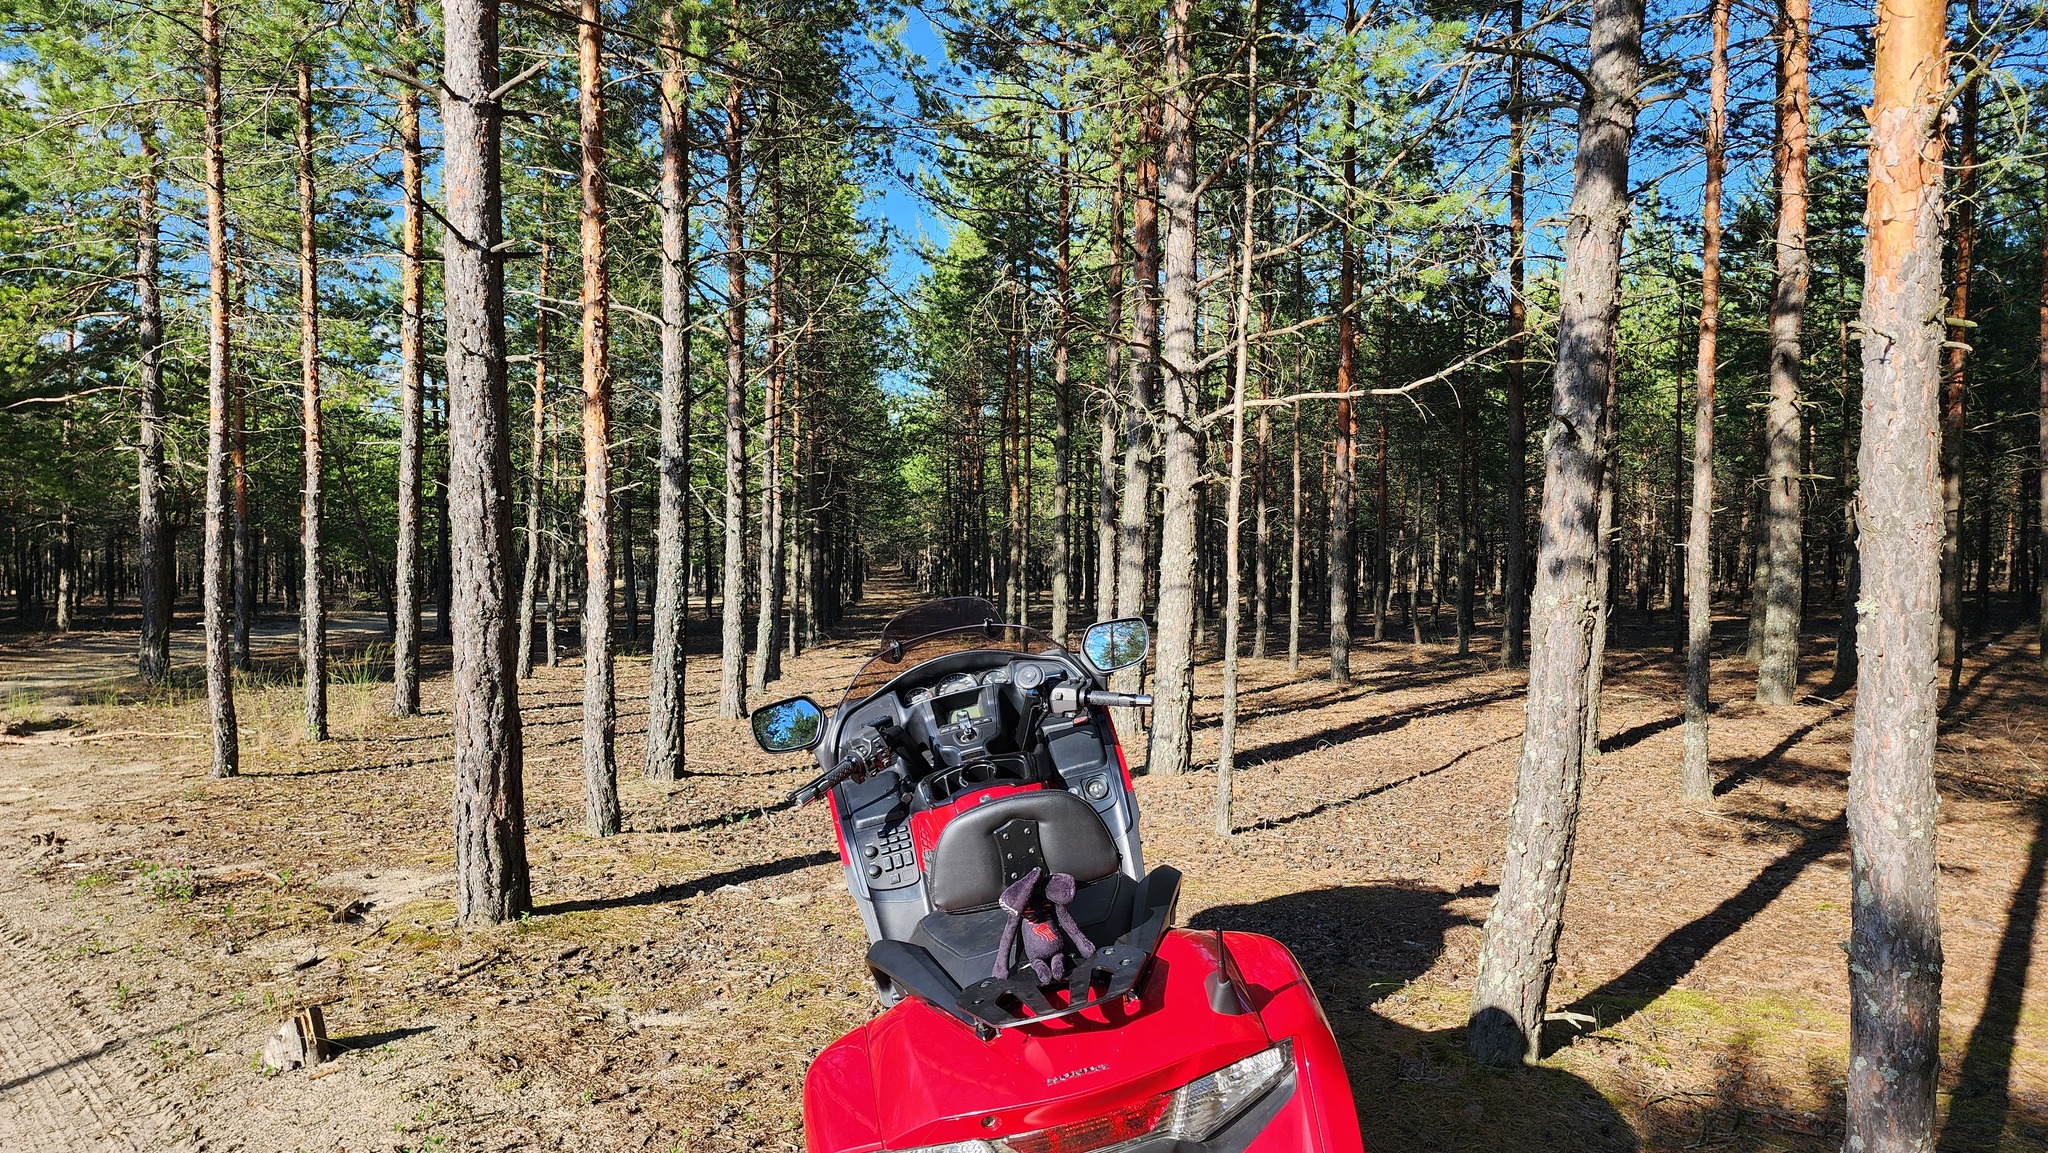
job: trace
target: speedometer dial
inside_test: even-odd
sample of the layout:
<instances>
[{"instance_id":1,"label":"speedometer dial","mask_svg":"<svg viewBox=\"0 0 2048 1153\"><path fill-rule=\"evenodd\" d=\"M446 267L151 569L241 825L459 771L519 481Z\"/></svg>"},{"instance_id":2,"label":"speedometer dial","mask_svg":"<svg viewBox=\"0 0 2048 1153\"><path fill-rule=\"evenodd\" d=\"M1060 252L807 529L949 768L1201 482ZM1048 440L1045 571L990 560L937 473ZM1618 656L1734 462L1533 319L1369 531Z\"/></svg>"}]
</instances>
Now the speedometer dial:
<instances>
[{"instance_id":1,"label":"speedometer dial","mask_svg":"<svg viewBox=\"0 0 2048 1153\"><path fill-rule=\"evenodd\" d=\"M1000 685L1009 684L1011 680L1009 666L1000 666L984 673L980 679L980 685Z\"/></svg>"},{"instance_id":2,"label":"speedometer dial","mask_svg":"<svg viewBox=\"0 0 2048 1153\"><path fill-rule=\"evenodd\" d=\"M938 683L935 690L937 695L945 695L961 691L972 690L979 686L974 674L966 673L957 673L948 676Z\"/></svg>"}]
</instances>

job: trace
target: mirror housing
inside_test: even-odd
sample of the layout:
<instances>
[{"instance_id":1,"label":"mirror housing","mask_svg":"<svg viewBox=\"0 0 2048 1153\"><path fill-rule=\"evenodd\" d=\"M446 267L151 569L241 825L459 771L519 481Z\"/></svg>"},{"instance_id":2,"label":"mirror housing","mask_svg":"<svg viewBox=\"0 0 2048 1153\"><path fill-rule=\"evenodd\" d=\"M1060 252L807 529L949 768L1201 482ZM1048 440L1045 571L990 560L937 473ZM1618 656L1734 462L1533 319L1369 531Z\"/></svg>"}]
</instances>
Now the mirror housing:
<instances>
[{"instance_id":1,"label":"mirror housing","mask_svg":"<svg viewBox=\"0 0 2048 1153\"><path fill-rule=\"evenodd\" d=\"M754 737L763 750L774 753L808 750L818 744L824 729L824 715L822 709L808 697L799 696L763 706L752 711L749 718Z\"/></svg>"},{"instance_id":2,"label":"mirror housing","mask_svg":"<svg viewBox=\"0 0 2048 1153\"><path fill-rule=\"evenodd\" d=\"M1082 655L1097 671L1105 674L1141 663L1149 653L1150 638L1148 625L1142 618L1132 617L1096 623L1087 629L1082 640Z\"/></svg>"}]
</instances>

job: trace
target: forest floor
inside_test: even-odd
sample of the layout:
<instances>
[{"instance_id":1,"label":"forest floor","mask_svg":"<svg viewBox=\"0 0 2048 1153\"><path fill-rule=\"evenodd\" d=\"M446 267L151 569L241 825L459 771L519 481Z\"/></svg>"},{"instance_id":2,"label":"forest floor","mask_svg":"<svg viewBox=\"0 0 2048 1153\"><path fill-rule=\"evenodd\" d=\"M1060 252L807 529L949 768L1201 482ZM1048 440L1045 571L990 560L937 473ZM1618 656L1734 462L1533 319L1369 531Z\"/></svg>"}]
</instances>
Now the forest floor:
<instances>
[{"instance_id":1,"label":"forest floor","mask_svg":"<svg viewBox=\"0 0 2048 1153\"><path fill-rule=\"evenodd\" d=\"M876 1009L861 963L864 941L821 814L771 808L808 765L758 754L740 723L716 720L711 628L693 625L688 779L667 787L640 778L646 659L621 659L619 764L627 833L600 841L581 831L580 667L544 668L522 687L535 913L514 925L463 933L452 926L446 649L432 650L422 718L388 719L376 617L345 630L328 743L301 739L286 622L258 631L259 669L242 683L243 777L210 781L203 703L191 687L144 693L125 675L133 633L0 634L0 1146L10 1150L801 1149L799 1085L809 1057ZM1274 933L1307 967L1342 1043L1370 1150L1830 1150L1839 1148L1846 1023L1847 849L1842 814L1853 696L1824 693L1829 632L1816 632L1800 704L1761 709L1743 661L1717 661L1713 751L1720 796L1699 811L1675 803L1680 677L1665 618L1654 631L1631 613L1610 651L1599 760L1589 773L1553 1004L1567 1012L1541 1065L1496 1072L1463 1057L1462 1031L1482 923L1497 874L1522 716L1523 676L1500 670L1490 639L1466 659L1446 645L1365 644L1354 687L1334 688L1321 662L1247 661L1234 837L1212 833L1213 772L1139 778L1148 859L1185 872L1184 922ZM1972 647L1942 732L1943 1152L2048 1147L2048 951L2038 911L2048 846L2048 686L2014 632ZM836 698L896 596L792 664L774 692ZM321 1003L342 1056L313 1070L266 1075L254 1058L290 1007ZM1203 666L1199 764L1214 764L1217 667Z\"/></svg>"}]
</instances>

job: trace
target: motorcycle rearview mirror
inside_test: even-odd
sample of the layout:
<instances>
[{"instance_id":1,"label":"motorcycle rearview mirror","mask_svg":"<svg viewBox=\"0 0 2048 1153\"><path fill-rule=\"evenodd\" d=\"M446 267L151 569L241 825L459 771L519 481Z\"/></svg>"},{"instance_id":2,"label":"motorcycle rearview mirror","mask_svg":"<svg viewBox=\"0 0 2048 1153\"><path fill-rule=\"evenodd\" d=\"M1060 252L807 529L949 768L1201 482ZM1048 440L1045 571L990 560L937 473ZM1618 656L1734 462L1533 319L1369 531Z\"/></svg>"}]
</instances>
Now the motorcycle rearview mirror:
<instances>
[{"instance_id":1,"label":"motorcycle rearview mirror","mask_svg":"<svg viewBox=\"0 0 2048 1153\"><path fill-rule=\"evenodd\" d=\"M1149 629L1144 619L1133 617L1100 622L1089 627L1083 636L1082 654L1096 671L1105 674L1138 664L1145 659L1149 651Z\"/></svg>"},{"instance_id":2,"label":"motorcycle rearview mirror","mask_svg":"<svg viewBox=\"0 0 2048 1153\"><path fill-rule=\"evenodd\" d=\"M754 738L762 749L774 753L807 750L816 745L822 736L824 716L820 707L808 697L795 697L760 707L749 715Z\"/></svg>"}]
</instances>

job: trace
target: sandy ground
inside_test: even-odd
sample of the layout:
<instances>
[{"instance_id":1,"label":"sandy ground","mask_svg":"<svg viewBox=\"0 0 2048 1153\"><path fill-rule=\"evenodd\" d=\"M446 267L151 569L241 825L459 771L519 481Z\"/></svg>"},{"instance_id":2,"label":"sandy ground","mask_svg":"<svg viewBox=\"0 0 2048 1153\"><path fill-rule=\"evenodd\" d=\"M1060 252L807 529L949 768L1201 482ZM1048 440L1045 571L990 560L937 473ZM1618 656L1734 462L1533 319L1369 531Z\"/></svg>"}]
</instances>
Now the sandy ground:
<instances>
[{"instance_id":1,"label":"sandy ground","mask_svg":"<svg viewBox=\"0 0 2048 1153\"><path fill-rule=\"evenodd\" d=\"M645 658L621 660L619 765L628 832L600 842L581 832L580 667L544 669L523 687L535 914L499 929L462 933L451 924L446 677L428 680L425 717L394 721L371 659L335 690L331 742L299 738L297 693L275 673L293 644L288 623L258 634L269 670L242 685L245 776L209 781L202 705L186 690L146 694L122 679L133 638L118 633L0 639L0 1020L0 1148L31 1150L801 1149L799 1087L809 1057L876 1009L860 965L864 943L821 815L772 809L806 766L756 753L739 723L716 720L710 629L693 622L688 779L672 787L641 779ZM1699 812L1676 804L1678 666L1662 623L1622 630L1610 658L1601 758L1590 772L1556 988L1552 1052L1539 1067L1495 1072L1464 1060L1461 1026L1499 854L1521 720L1521 677L1442 645L1376 644L1359 652L1359 684L1340 691L1311 662L1247 661L1234 837L1213 834L1214 774L1140 779L1148 859L1186 872L1183 921L1279 935L1307 966L1342 1042L1372 1150L1837 1149L1846 1024L1847 853L1841 815L1853 695L1828 698L1819 641L1797 706L1760 709L1740 660L1717 663L1714 759L1723 794ZM2048 687L2012 635L1973 650L1943 736L1944 1151L2048 1148L2048 953L2036 913L2048 852ZM342 1056L310 1072L265 1074L253 1059L284 1014L321 1003ZM803 655L773 691L835 696L857 664L879 606L840 643ZM1205 697L1198 762L1213 762L1215 700ZM368 616L345 644L374 644L378 619ZM1204 694L1219 690L1214 664L1199 670Z\"/></svg>"}]
</instances>

